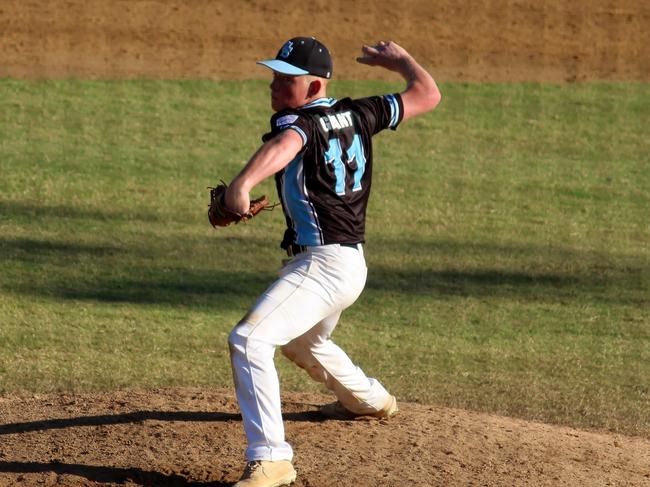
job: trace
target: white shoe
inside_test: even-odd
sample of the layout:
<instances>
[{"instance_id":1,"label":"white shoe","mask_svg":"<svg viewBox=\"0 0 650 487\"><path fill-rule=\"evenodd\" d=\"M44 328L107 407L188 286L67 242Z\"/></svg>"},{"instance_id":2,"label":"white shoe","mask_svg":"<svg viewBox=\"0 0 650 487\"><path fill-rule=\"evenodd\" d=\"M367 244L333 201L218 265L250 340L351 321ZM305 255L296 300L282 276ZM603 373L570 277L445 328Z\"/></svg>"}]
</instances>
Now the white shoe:
<instances>
[{"instance_id":1,"label":"white shoe","mask_svg":"<svg viewBox=\"0 0 650 487\"><path fill-rule=\"evenodd\" d=\"M291 462L287 460L277 461L269 461L260 460L248 462L243 473L241 479L232 487L277 487L289 485L295 481L297 474Z\"/></svg>"}]
</instances>

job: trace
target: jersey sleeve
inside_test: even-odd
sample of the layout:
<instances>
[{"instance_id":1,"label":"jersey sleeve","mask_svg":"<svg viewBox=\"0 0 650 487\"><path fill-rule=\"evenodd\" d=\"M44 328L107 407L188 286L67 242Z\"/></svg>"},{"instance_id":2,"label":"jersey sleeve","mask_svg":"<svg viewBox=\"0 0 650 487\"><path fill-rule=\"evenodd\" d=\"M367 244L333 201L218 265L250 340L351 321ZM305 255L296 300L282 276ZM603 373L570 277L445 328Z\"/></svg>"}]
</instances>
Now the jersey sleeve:
<instances>
[{"instance_id":1,"label":"jersey sleeve","mask_svg":"<svg viewBox=\"0 0 650 487\"><path fill-rule=\"evenodd\" d=\"M307 144L312 135L313 126L308 118L296 111L290 110L284 110L274 114L271 118L270 123L271 127L271 131L266 134L262 137L263 142L270 140L285 130L291 129L295 131L301 136L303 147Z\"/></svg>"},{"instance_id":2,"label":"jersey sleeve","mask_svg":"<svg viewBox=\"0 0 650 487\"><path fill-rule=\"evenodd\" d=\"M403 119L403 103L400 94L395 93L381 96L376 96L355 100L364 119L368 129L373 135L387 128L395 130Z\"/></svg>"}]
</instances>

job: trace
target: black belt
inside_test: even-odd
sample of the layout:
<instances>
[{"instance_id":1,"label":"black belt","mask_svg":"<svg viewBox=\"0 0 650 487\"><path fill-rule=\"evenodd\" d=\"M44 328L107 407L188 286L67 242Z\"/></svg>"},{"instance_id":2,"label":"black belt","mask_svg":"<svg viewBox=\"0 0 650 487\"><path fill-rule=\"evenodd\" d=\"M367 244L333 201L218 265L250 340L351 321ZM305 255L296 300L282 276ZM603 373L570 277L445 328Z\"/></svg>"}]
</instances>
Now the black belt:
<instances>
[{"instance_id":1,"label":"black belt","mask_svg":"<svg viewBox=\"0 0 650 487\"><path fill-rule=\"evenodd\" d=\"M298 254L307 250L312 246L307 246L295 244L291 244L286 248L287 256L292 257ZM338 244L342 247L357 248L359 244L345 243Z\"/></svg>"}]
</instances>

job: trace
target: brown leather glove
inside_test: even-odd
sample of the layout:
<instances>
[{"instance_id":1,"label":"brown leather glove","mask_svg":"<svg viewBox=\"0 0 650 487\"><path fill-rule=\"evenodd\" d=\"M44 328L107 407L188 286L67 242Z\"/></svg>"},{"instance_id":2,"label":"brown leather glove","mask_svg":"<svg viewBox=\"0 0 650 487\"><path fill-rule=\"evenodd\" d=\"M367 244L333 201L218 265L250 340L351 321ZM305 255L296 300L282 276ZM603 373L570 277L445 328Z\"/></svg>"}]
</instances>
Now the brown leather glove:
<instances>
[{"instance_id":1,"label":"brown leather glove","mask_svg":"<svg viewBox=\"0 0 650 487\"><path fill-rule=\"evenodd\" d=\"M266 195L251 201L249 209L246 213L242 214L233 211L227 208L225 204L225 197L227 186L222 180L222 183L216 187L210 187L210 202L208 212L208 218L213 227L224 227L228 226L232 223L238 223L241 221L247 221L269 206L269 201Z\"/></svg>"}]
</instances>

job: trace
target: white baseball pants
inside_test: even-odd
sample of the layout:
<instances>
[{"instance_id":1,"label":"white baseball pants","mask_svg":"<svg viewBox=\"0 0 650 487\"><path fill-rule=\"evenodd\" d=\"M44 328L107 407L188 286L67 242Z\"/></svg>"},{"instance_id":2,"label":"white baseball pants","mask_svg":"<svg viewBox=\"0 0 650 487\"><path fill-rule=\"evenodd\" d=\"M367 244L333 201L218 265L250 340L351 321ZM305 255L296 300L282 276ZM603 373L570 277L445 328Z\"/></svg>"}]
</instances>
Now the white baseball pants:
<instances>
[{"instance_id":1,"label":"white baseball pants","mask_svg":"<svg viewBox=\"0 0 650 487\"><path fill-rule=\"evenodd\" d=\"M334 244L309 248L296 256L281 270L280 277L262 295L229 336L229 343L235 387L248 443L246 460L291 460L293 456L292 448L285 440L281 409L279 382L274 363L275 348L279 345L287 357L306 370L312 378L325 384L346 408L357 413L375 412L386 404L389 394L377 380L367 377L330 338L342 311L353 303L361 293L365 284L367 272L362 246L354 248Z\"/></svg>"}]
</instances>

